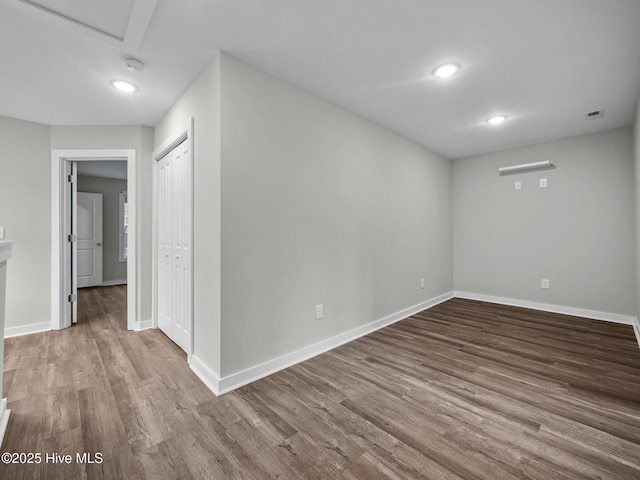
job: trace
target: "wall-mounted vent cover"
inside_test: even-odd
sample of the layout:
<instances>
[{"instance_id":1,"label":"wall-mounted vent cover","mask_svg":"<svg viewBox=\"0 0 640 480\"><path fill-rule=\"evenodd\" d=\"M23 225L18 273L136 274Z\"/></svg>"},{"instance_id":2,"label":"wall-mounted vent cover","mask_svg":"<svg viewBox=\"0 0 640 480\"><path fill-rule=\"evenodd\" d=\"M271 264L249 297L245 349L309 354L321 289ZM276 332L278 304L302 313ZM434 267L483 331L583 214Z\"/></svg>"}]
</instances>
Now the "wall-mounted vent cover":
<instances>
[{"instance_id":1,"label":"wall-mounted vent cover","mask_svg":"<svg viewBox=\"0 0 640 480\"><path fill-rule=\"evenodd\" d=\"M586 113L585 116L586 120L591 120L604 117L604 109L598 109L600 110L596 110Z\"/></svg>"}]
</instances>

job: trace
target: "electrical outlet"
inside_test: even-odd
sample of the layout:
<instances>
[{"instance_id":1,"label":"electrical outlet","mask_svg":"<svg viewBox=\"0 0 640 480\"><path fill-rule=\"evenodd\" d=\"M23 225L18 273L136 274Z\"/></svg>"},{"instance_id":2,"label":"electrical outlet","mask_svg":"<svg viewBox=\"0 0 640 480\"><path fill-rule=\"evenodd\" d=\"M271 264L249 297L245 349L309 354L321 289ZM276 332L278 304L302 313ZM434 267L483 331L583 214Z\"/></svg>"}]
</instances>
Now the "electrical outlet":
<instances>
[{"instance_id":1,"label":"electrical outlet","mask_svg":"<svg viewBox=\"0 0 640 480\"><path fill-rule=\"evenodd\" d=\"M550 283L549 279L542 279L541 282L541 288L544 289L550 289Z\"/></svg>"},{"instance_id":2,"label":"electrical outlet","mask_svg":"<svg viewBox=\"0 0 640 480\"><path fill-rule=\"evenodd\" d=\"M425 280L426 279L422 278L420 283L421 289L424 289L425 285Z\"/></svg>"},{"instance_id":3,"label":"electrical outlet","mask_svg":"<svg viewBox=\"0 0 640 480\"><path fill-rule=\"evenodd\" d=\"M546 188L547 186L547 178L542 178L539 180L539 184L540 188Z\"/></svg>"},{"instance_id":4,"label":"electrical outlet","mask_svg":"<svg viewBox=\"0 0 640 480\"><path fill-rule=\"evenodd\" d=\"M516 181L515 184L515 189L517 190L521 190L522 188L522 182L520 181Z\"/></svg>"},{"instance_id":5,"label":"electrical outlet","mask_svg":"<svg viewBox=\"0 0 640 480\"><path fill-rule=\"evenodd\" d=\"M5 239L5 227L1 226L3 227L0 227L0 240Z\"/></svg>"},{"instance_id":6,"label":"electrical outlet","mask_svg":"<svg viewBox=\"0 0 640 480\"><path fill-rule=\"evenodd\" d=\"M322 319L324 315L323 314L323 305L321 304L317 305L316 306L316 320Z\"/></svg>"}]
</instances>

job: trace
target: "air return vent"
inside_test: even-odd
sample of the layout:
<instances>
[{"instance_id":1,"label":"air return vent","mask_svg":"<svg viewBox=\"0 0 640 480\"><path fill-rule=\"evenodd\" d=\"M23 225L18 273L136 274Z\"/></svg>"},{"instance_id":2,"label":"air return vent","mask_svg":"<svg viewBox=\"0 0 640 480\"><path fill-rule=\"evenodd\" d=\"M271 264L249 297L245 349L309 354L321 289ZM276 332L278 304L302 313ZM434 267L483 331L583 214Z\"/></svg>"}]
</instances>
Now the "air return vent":
<instances>
[{"instance_id":1,"label":"air return vent","mask_svg":"<svg viewBox=\"0 0 640 480\"><path fill-rule=\"evenodd\" d=\"M585 116L586 120L591 120L604 117L604 109L598 109L600 110L596 110L586 113Z\"/></svg>"}]
</instances>

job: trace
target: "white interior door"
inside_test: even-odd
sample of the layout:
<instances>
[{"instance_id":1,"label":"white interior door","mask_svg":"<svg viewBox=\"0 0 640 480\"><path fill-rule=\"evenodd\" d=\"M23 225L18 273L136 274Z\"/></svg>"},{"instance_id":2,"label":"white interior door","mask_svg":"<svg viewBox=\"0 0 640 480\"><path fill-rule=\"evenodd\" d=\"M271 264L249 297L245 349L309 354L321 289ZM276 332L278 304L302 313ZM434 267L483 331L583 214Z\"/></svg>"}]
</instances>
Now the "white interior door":
<instances>
[{"instance_id":1,"label":"white interior door","mask_svg":"<svg viewBox=\"0 0 640 480\"><path fill-rule=\"evenodd\" d=\"M172 224L173 210L171 206L173 202L173 190L171 186L171 180L173 165L173 157L171 153L158 161L157 186L158 231L157 286L157 297L158 326L169 338L173 338L173 300L173 276L172 257L173 253L172 236Z\"/></svg>"},{"instance_id":2,"label":"white interior door","mask_svg":"<svg viewBox=\"0 0 640 480\"><path fill-rule=\"evenodd\" d=\"M75 217L77 224L77 272L76 276L78 288L102 285L103 245L103 194L77 192L77 208Z\"/></svg>"},{"instance_id":3,"label":"white interior door","mask_svg":"<svg viewBox=\"0 0 640 480\"><path fill-rule=\"evenodd\" d=\"M192 303L191 299L192 277L191 267L192 261L192 228L191 224L192 192L191 158L188 141L184 141L157 162L157 249L157 297L158 327L187 353L191 344L191 331Z\"/></svg>"},{"instance_id":4,"label":"white interior door","mask_svg":"<svg viewBox=\"0 0 640 480\"><path fill-rule=\"evenodd\" d=\"M174 296L173 321L173 339L183 350L187 351L190 343L191 310L191 280L192 276L191 267L191 240L192 236L191 225L191 159L187 140L174 149L174 159L173 180L172 184L174 189L173 248Z\"/></svg>"}]
</instances>

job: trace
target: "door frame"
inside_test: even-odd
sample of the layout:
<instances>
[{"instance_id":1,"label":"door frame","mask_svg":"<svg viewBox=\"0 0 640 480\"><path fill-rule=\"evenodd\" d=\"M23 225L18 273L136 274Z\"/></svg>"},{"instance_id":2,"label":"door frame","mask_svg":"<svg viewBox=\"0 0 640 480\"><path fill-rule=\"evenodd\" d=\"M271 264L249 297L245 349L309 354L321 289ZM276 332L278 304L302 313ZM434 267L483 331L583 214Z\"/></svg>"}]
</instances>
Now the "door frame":
<instances>
[{"instance_id":1,"label":"door frame","mask_svg":"<svg viewBox=\"0 0 640 480\"><path fill-rule=\"evenodd\" d=\"M190 291L191 310L189 344L187 351L189 363L194 351L194 275L193 271L194 259L194 236L193 232L194 226L193 218L194 208L194 193L193 189L194 167L194 119L192 116L180 130L168 136L152 153L153 169L152 192L152 281L152 327L158 329L158 296L157 292L158 284L158 270L157 266L158 244L158 210L157 193L158 161L169 153L177 146L184 141L189 142L191 169L191 177L190 181L191 189L190 213L191 217L191 240L190 277L191 282Z\"/></svg>"},{"instance_id":2,"label":"door frame","mask_svg":"<svg viewBox=\"0 0 640 480\"><path fill-rule=\"evenodd\" d=\"M129 238L130 250L128 254L127 271L127 330L134 330L138 324L136 317L137 307L137 229L136 154L135 149L52 149L51 176L51 207L52 217L51 241L52 245L51 268L51 330L58 330L69 326L66 311L67 302L65 289L66 281L71 275L71 261L66 246L67 242L64 236L68 212L65 206L66 167L69 163L94 161L119 160L127 162L127 180L130 209L129 216L129 223L130 227Z\"/></svg>"}]
</instances>

